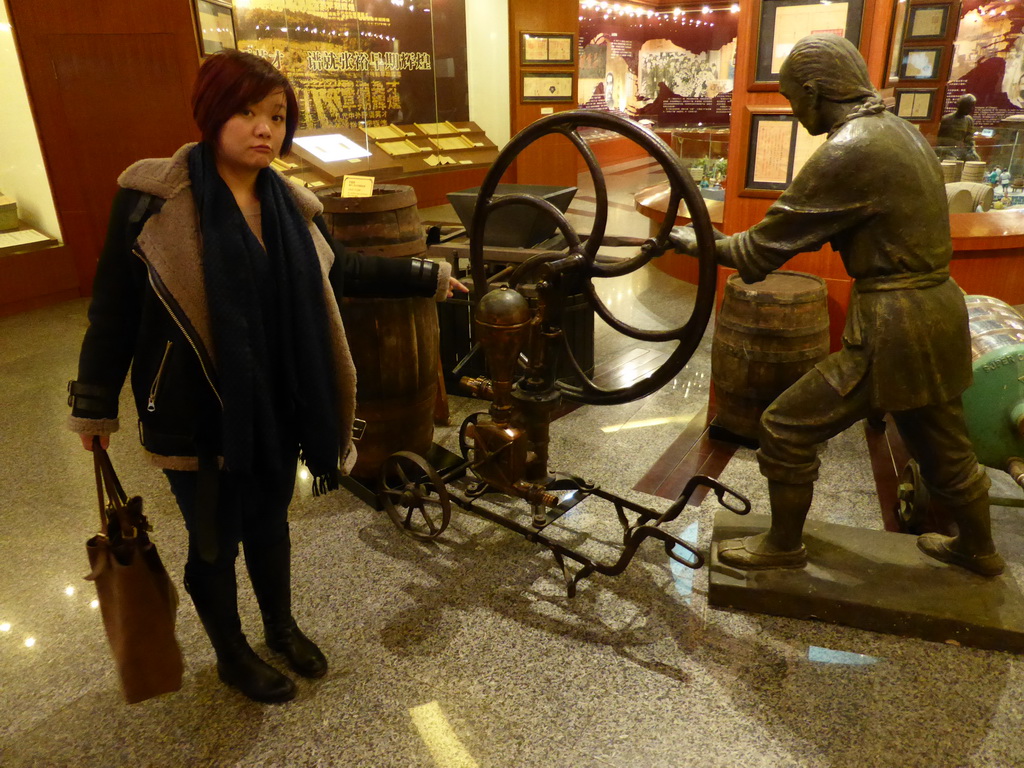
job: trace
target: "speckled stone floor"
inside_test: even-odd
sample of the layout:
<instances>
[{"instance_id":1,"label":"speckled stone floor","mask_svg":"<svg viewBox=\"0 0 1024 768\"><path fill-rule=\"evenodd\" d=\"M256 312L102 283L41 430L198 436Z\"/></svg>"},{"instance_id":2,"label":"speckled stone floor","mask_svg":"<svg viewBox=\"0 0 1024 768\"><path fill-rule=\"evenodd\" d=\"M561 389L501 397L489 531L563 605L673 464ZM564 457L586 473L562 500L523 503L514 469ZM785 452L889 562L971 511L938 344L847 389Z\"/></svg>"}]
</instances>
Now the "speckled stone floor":
<instances>
[{"instance_id":1,"label":"speckled stone floor","mask_svg":"<svg viewBox=\"0 0 1024 768\"><path fill-rule=\"evenodd\" d=\"M357 766L371 768L676 768L951 768L1024 766L1024 663L1016 656L907 639L813 622L718 610L706 604L707 575L668 561L661 547L649 543L621 577L594 576L568 601L550 555L512 533L459 511L440 542L424 544L403 537L385 517L343 492L319 499L298 492L292 510L296 616L332 661L324 680L299 682L298 698L285 706L256 705L218 683L210 650L188 601L179 610L179 638L188 664L182 691L134 706L123 704L93 599L83 543L96 527L90 460L67 430L64 382L73 376L87 302L81 300L0 320L0 722L0 766ZM707 401L709 335L687 368L658 394L625 406L580 408L554 424L551 465L588 477L639 503L663 511L670 502L630 489ZM862 428L857 425L830 442L811 516L879 529L881 522ZM167 568L180 582L186 537L163 475L146 465L131 427L114 439L112 456L130 493L143 494ZM606 288L607 301L627 320L657 323L685 308L693 290L658 273L645 273ZM588 501L561 519L563 537L607 556L618 533L614 515ZM994 508L994 532L1018 582L1024 560L1024 514L1020 509ZM766 492L751 451L739 449L721 477L764 509ZM716 502L683 511L671 530L706 550ZM259 653L266 653L251 592L242 579L242 618ZM625 165L613 179L620 194L650 182L644 165ZM621 353L624 342L599 329L598 360ZM613 232L645 231L646 224L621 208ZM482 403L452 396L454 425ZM1005 474L992 472L999 495L1021 495ZM438 428L437 442L455 448L457 427Z\"/></svg>"}]
</instances>

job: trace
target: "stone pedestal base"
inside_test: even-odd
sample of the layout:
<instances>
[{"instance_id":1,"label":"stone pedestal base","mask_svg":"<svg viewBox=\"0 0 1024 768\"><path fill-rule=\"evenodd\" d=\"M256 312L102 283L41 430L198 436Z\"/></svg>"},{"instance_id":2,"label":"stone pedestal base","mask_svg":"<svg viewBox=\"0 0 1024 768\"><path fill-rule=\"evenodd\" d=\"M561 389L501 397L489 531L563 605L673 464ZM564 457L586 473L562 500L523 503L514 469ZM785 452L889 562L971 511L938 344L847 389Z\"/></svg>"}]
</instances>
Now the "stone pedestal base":
<instances>
[{"instance_id":1,"label":"stone pedestal base","mask_svg":"<svg viewBox=\"0 0 1024 768\"><path fill-rule=\"evenodd\" d=\"M746 571L723 564L718 560L718 541L763 532L771 520L762 514L740 517L723 510L716 514L710 562L708 601L711 605L797 618L812 618L869 630L988 649L1024 652L1024 597L1015 579L1007 574L990 579L930 559L916 548L916 536L857 528L808 520L803 536L810 563L803 569Z\"/></svg>"}]
</instances>

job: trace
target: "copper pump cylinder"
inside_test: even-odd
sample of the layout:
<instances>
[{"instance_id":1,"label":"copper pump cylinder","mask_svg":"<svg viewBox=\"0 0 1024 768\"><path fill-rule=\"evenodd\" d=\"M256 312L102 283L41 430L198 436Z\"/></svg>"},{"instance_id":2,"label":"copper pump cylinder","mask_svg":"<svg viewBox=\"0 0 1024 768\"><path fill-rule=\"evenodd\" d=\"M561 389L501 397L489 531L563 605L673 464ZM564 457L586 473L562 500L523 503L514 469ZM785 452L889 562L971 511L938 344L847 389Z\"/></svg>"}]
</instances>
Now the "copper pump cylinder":
<instances>
[{"instance_id":1,"label":"copper pump cylinder","mask_svg":"<svg viewBox=\"0 0 1024 768\"><path fill-rule=\"evenodd\" d=\"M489 374L493 382L496 396L509 392L516 371L518 358L528 336L532 313L526 299L518 292L506 286L491 291L482 298L476 309L475 320L478 340L485 351Z\"/></svg>"}]
</instances>

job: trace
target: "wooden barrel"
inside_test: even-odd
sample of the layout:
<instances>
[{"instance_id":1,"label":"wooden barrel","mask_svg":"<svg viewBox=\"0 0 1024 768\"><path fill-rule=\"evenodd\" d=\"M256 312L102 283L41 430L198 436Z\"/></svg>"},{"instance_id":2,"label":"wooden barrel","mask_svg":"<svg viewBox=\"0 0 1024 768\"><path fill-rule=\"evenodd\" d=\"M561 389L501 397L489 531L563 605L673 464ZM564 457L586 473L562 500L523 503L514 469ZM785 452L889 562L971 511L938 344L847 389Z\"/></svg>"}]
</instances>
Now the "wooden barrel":
<instances>
[{"instance_id":1,"label":"wooden barrel","mask_svg":"<svg viewBox=\"0 0 1024 768\"><path fill-rule=\"evenodd\" d=\"M433 413L438 378L439 340L436 304L431 298L416 297L403 299L344 299L342 310L347 336L357 372L357 417L367 421L365 433L357 444L358 456L352 475L361 479L376 477L382 463L392 453L402 450L425 454L431 446L433 438Z\"/></svg>"},{"instance_id":2,"label":"wooden barrel","mask_svg":"<svg viewBox=\"0 0 1024 768\"><path fill-rule=\"evenodd\" d=\"M957 182L946 185L948 200L952 200L952 195L963 191L968 193L971 197L970 210L965 212L974 212L980 207L983 212L991 209L994 201L994 189L991 185L984 183ZM951 209L950 213L958 212Z\"/></svg>"},{"instance_id":3,"label":"wooden barrel","mask_svg":"<svg viewBox=\"0 0 1024 768\"><path fill-rule=\"evenodd\" d=\"M366 421L366 431L357 443L358 461L350 474L359 479L374 479L387 456L401 450L425 454L432 444L434 400L436 396L439 353L437 310L433 299L418 297L402 299L374 299L344 298L341 311L357 374L357 417ZM342 198L333 193L319 196L325 207L325 220L334 238L351 251L387 257L423 256L426 248L424 235L417 211L415 191L409 186L377 184L372 197Z\"/></svg>"},{"instance_id":4,"label":"wooden barrel","mask_svg":"<svg viewBox=\"0 0 1024 768\"><path fill-rule=\"evenodd\" d=\"M337 191L319 195L324 207L324 218L334 238L351 249L364 253L389 257L423 256L426 249L425 236L417 210L415 190L410 186L376 184L371 197L340 197Z\"/></svg>"},{"instance_id":5,"label":"wooden barrel","mask_svg":"<svg viewBox=\"0 0 1024 768\"><path fill-rule=\"evenodd\" d=\"M952 214L965 213L970 213L974 211L972 194L968 190L961 188L961 182L946 184L947 199L948 207L948 213Z\"/></svg>"},{"instance_id":6,"label":"wooden barrel","mask_svg":"<svg viewBox=\"0 0 1024 768\"><path fill-rule=\"evenodd\" d=\"M712 349L712 372L717 410L713 425L750 442L756 440L761 414L773 400L829 353L829 324L826 287L823 278L808 274L780 271L757 283L747 284L736 274L726 281L723 303L716 324Z\"/></svg>"}]
</instances>

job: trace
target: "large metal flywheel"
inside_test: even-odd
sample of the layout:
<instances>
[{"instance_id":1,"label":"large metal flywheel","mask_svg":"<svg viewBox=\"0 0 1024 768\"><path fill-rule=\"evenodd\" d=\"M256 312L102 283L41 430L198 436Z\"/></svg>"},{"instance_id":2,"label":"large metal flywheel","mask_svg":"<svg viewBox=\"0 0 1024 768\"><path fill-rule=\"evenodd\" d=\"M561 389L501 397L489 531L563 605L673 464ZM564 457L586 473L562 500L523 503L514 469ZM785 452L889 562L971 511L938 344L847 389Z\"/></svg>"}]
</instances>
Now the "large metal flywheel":
<instances>
[{"instance_id":1,"label":"large metal flywheel","mask_svg":"<svg viewBox=\"0 0 1024 768\"><path fill-rule=\"evenodd\" d=\"M538 255L526 261L514 272L510 282L523 281L544 262L573 260L573 284L580 287L596 314L619 333L640 341L679 343L666 360L649 376L624 387L609 389L600 387L581 368L567 342L563 350L577 376L572 381L558 380L557 387L567 399L590 404L620 404L647 396L669 382L691 358L703 336L714 305L717 274L714 253L714 234L705 203L687 169L673 152L652 130L615 115L581 110L560 113L540 119L516 135L501 152L481 185L470 232L471 271L477 303L487 289L482 236L489 216L502 207L517 204L531 205L553 219L567 244L568 253ZM599 297L593 279L629 275L672 247L669 240L681 202L685 203L698 242L699 278L693 309L687 320L675 329L651 330L636 328L616 318ZM591 148L580 134L579 128L595 128L613 131L637 144L658 162L670 182L669 204L655 236L645 241L632 238L606 237L608 198L606 180ZM524 149L542 137L553 134L563 134L583 156L592 179L597 202L591 234L581 237L560 211L545 199L522 193L495 196L495 191L504 173ZM637 255L613 264L598 263L597 256L600 246L640 245Z\"/></svg>"}]
</instances>

